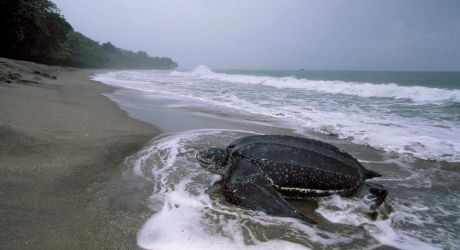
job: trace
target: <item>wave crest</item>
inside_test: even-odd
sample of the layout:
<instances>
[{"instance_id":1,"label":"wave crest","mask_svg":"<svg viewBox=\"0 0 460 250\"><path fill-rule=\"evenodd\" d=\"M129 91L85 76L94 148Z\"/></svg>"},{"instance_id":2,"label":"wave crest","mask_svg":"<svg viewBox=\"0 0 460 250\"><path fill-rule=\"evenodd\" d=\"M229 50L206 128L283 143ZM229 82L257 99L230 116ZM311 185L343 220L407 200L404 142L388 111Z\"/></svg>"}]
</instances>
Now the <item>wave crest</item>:
<instances>
[{"instance_id":1,"label":"wave crest","mask_svg":"<svg viewBox=\"0 0 460 250\"><path fill-rule=\"evenodd\" d=\"M290 88L308 91L312 91L330 94L339 94L355 96L366 98L385 98L398 99L402 100L406 99L418 104L432 104L455 103L460 103L460 90L455 90L417 86L402 86L395 83L382 83L378 84L374 83L321 80L300 79L292 77L280 77L262 76L216 73L203 64L191 71L185 72L174 71L170 74L173 76L203 79L242 84L258 84L278 88Z\"/></svg>"},{"instance_id":2,"label":"wave crest","mask_svg":"<svg viewBox=\"0 0 460 250\"><path fill-rule=\"evenodd\" d=\"M211 69L204 65L198 65L194 70L190 71L174 71L170 73L171 76L188 77L203 77L215 74L217 74L211 70Z\"/></svg>"}]
</instances>

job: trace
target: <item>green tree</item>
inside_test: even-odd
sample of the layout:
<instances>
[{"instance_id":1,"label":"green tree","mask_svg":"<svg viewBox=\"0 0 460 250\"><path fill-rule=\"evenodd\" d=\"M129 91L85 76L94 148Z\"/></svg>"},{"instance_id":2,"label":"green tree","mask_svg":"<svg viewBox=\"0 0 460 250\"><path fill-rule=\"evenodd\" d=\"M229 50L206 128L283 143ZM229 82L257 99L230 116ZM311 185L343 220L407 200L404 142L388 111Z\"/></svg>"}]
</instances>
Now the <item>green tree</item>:
<instances>
[{"instance_id":1,"label":"green tree","mask_svg":"<svg viewBox=\"0 0 460 250\"><path fill-rule=\"evenodd\" d=\"M53 52L57 51L66 39L66 35L72 28L70 24L60 15L59 10L55 4L48 0L0 0L0 14L2 18L0 25L0 56L49 63L53 61L59 60L59 55Z\"/></svg>"},{"instance_id":2,"label":"green tree","mask_svg":"<svg viewBox=\"0 0 460 250\"><path fill-rule=\"evenodd\" d=\"M60 13L56 5L48 0L0 0L0 14L2 18L0 22L0 56L16 59L29 60L49 64L53 64L91 68L158 69L169 69L177 67L176 63L169 58L150 57L146 52L140 51L136 53L118 48L110 42L101 44L73 30L71 26Z\"/></svg>"}]
</instances>

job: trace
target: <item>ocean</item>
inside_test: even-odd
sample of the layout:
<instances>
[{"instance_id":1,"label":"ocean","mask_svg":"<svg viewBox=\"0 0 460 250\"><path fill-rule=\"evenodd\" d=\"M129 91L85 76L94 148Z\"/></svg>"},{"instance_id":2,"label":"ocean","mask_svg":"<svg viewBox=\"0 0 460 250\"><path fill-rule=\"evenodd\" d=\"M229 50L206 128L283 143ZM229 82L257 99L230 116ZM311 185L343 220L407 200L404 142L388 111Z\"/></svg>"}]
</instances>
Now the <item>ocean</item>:
<instances>
[{"instance_id":1,"label":"ocean","mask_svg":"<svg viewBox=\"0 0 460 250\"><path fill-rule=\"evenodd\" d=\"M165 133L153 139L144 149L127 159L124 168L125 176L136 176L151 184L151 195L146 198L152 215L139 230L138 243L143 248L201 248L249 249L362 248L376 248L382 246L404 249L454 249L460 245L460 193L460 85L460 72L319 71L303 70L212 70L204 65L190 71L112 71L95 75L93 79L118 88L114 93L108 95L132 116L160 127ZM229 204L223 199L217 177L203 170L194 159L196 151L209 146L223 147L238 137L258 133L281 133L320 139L342 148L360 160L363 165L384 175L372 180L387 187L390 193L386 204L375 214L369 213L365 190L351 198L334 196L316 201L292 202L308 216L319 222L318 226L307 226L293 219L272 217L257 212L245 210Z\"/></svg>"}]
</instances>

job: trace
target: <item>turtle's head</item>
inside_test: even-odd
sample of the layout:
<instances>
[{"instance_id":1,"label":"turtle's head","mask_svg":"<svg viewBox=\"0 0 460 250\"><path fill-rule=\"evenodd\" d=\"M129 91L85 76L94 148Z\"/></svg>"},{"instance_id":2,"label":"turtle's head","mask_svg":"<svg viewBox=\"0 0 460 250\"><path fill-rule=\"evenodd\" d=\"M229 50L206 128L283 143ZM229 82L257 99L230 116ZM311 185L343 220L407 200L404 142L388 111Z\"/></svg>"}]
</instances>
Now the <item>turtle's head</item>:
<instances>
[{"instance_id":1,"label":"turtle's head","mask_svg":"<svg viewBox=\"0 0 460 250\"><path fill-rule=\"evenodd\" d=\"M226 167L228 160L228 155L225 149L219 148L208 148L203 150L202 150L197 153L196 158L202 167L209 171L209 172L222 175L226 173L227 167Z\"/></svg>"}]
</instances>

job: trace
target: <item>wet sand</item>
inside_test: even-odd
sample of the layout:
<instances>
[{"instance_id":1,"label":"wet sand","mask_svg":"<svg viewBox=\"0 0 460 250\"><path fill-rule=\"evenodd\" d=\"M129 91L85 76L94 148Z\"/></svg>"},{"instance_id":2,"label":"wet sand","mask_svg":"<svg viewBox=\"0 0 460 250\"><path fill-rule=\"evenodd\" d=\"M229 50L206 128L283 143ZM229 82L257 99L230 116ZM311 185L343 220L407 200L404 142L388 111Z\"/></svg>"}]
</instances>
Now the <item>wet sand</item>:
<instances>
[{"instance_id":1,"label":"wet sand","mask_svg":"<svg viewBox=\"0 0 460 250\"><path fill-rule=\"evenodd\" d=\"M0 58L0 219L0 249L136 249L136 233L149 214L145 209L143 195L148 195L149 191L144 189L142 182L125 180L122 176L122 163L125 157L137 151L160 131L149 124L131 118L114 103L101 94L113 92L112 88L89 80L88 76L95 72L56 67L52 67Z\"/></svg>"},{"instance_id":2,"label":"wet sand","mask_svg":"<svg viewBox=\"0 0 460 250\"><path fill-rule=\"evenodd\" d=\"M241 213L236 206L231 206L230 224L225 220L202 222L202 211L189 204L190 198L195 201L195 191L184 189L184 176L195 183L189 187L202 185L200 189L219 205L225 205L219 185L210 185L208 173L202 173L194 158L194 153L206 145L223 146L242 135L240 130L269 134L286 134L297 135L296 131L285 127L282 122L267 116L211 104L183 95L176 95L154 90L140 91L132 88L127 84L114 84L120 88L107 96L133 117L153 125L168 133L149 144L146 149L130 157L125 164L125 178L138 176L152 181L133 191L124 188L118 189L144 199L151 211L146 213L130 213L124 218L146 222L143 227L138 227L138 243L142 246L154 249L167 243L179 249L193 246L197 242L203 242L202 248L212 247L209 242L225 242L220 247L242 249L253 240L275 245L278 240L284 240L313 248L362 248L395 249L420 248L427 249L435 247L448 248L458 245L455 236L458 229L449 223L455 220L457 199L454 192L459 188L455 181L457 163L450 164L443 162L424 161L413 157L380 150L341 139L335 133L325 134L301 130L302 135L332 143L359 159L367 167L385 176L375 181L387 187L390 194L387 200L389 206L382 207L379 219L375 220L376 214L369 214L363 200L368 193L366 187L352 199L331 198L320 202L293 201L292 204L320 224L315 230L297 231L294 227L275 224L262 226L257 222L246 224L244 216L238 219L238 223L232 223L234 212ZM192 133L205 134L215 129L231 129L220 136L213 135L197 140ZM215 214L204 211L204 218L213 218ZM219 232L223 230L224 234L208 234L208 230ZM228 241L227 233L237 237ZM190 169L198 170L184 175ZM165 204L175 204L179 206L162 206ZM204 129L200 132L189 130ZM182 191L183 196L175 196ZM170 200L165 203L164 197Z\"/></svg>"}]
</instances>

